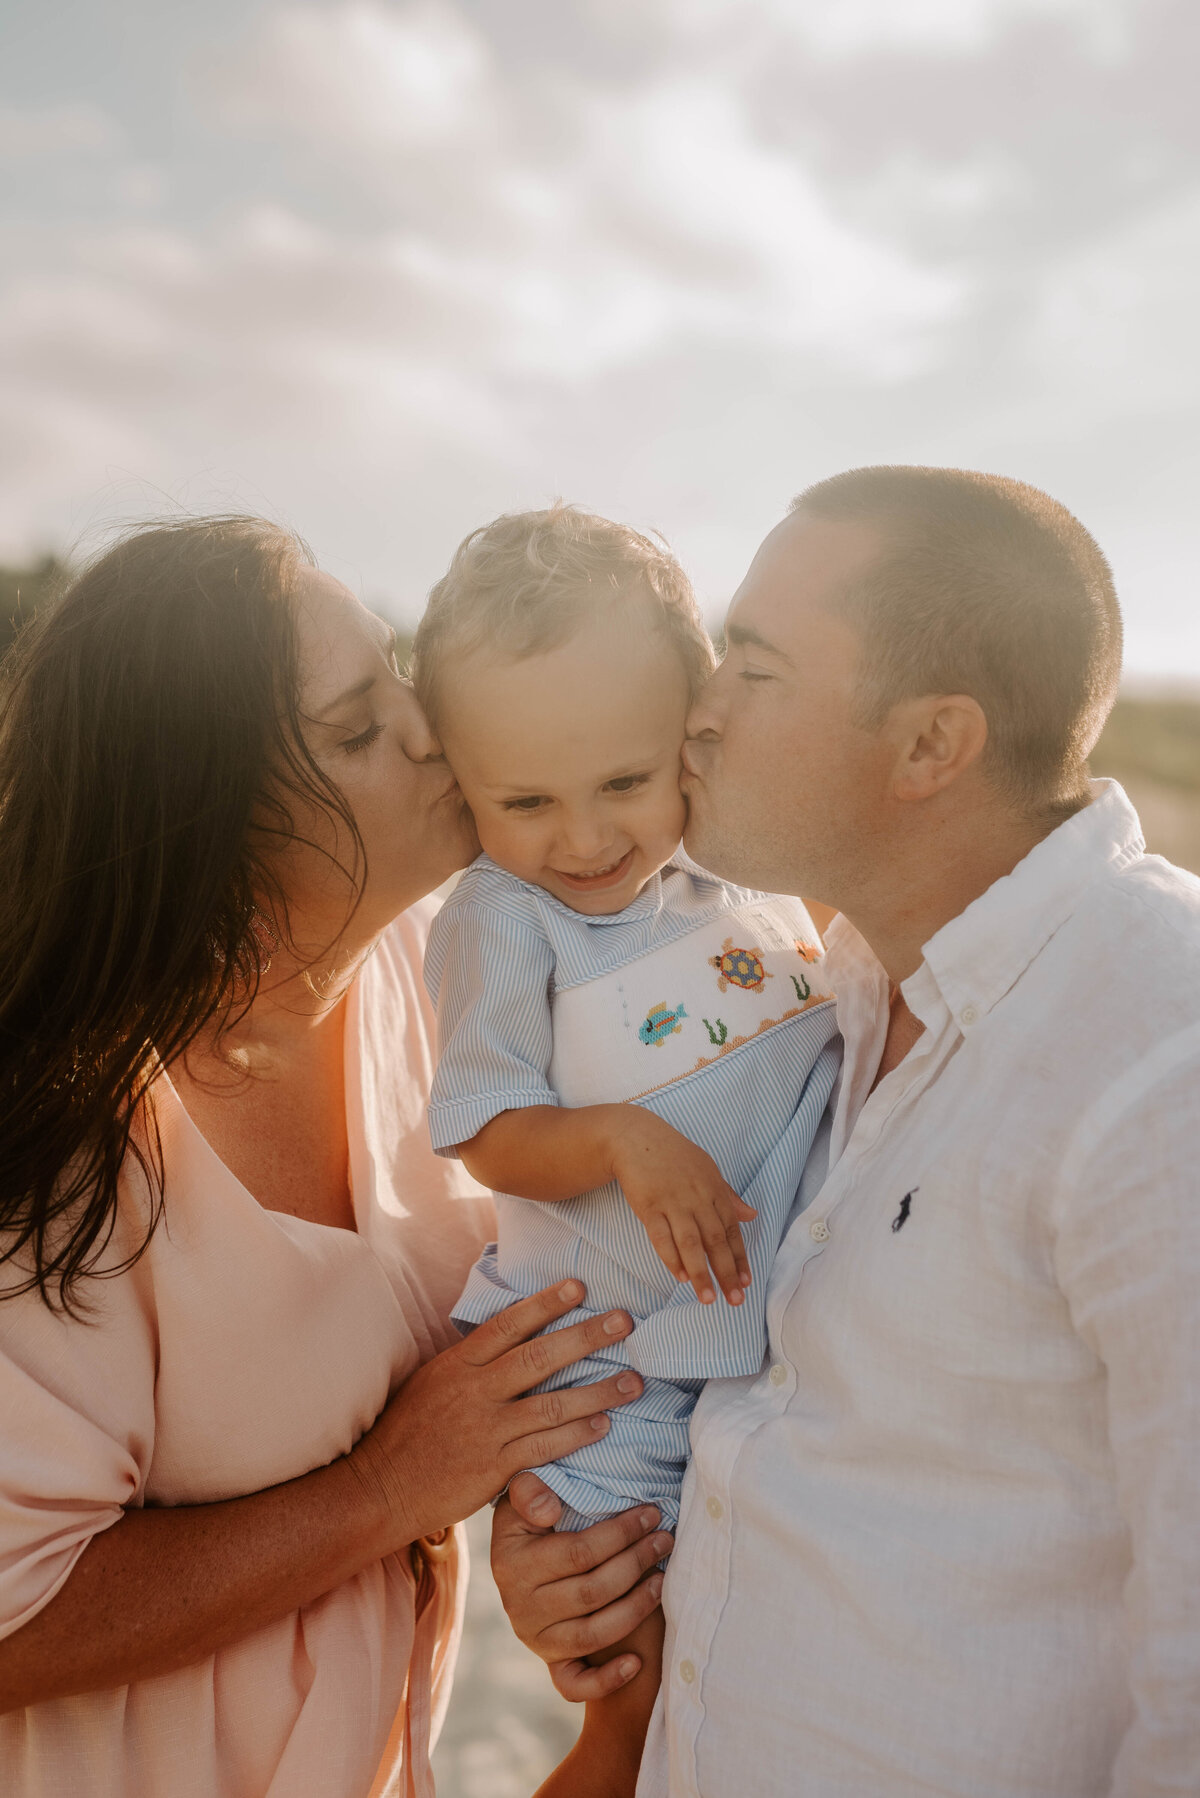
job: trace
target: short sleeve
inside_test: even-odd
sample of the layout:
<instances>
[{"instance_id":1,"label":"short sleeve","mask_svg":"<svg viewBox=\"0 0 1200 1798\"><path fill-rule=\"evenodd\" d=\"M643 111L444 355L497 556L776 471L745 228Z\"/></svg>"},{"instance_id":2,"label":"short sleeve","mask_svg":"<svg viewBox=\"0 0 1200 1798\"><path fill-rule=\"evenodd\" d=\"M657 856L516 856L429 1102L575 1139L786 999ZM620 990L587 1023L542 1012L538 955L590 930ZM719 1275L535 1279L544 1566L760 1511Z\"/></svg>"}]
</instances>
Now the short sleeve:
<instances>
[{"instance_id":1,"label":"short sleeve","mask_svg":"<svg viewBox=\"0 0 1200 1798\"><path fill-rule=\"evenodd\" d=\"M121 1279L106 1282L95 1321L50 1311L36 1293L0 1301L0 1631L0 1639L20 1629L58 1593L93 1536L117 1522L141 1492L153 1437L153 1350L134 1319L123 1316L126 1296L112 1291L129 1283Z\"/></svg>"},{"instance_id":2,"label":"short sleeve","mask_svg":"<svg viewBox=\"0 0 1200 1798\"><path fill-rule=\"evenodd\" d=\"M532 921L523 921L492 905L476 901L450 902L432 923L425 968L427 985L437 1010L438 1059L428 1113L432 1144L439 1154L453 1154L499 1113L525 1106L559 1104L548 1077L552 1045L550 985L555 963L553 947Z\"/></svg>"}]
</instances>

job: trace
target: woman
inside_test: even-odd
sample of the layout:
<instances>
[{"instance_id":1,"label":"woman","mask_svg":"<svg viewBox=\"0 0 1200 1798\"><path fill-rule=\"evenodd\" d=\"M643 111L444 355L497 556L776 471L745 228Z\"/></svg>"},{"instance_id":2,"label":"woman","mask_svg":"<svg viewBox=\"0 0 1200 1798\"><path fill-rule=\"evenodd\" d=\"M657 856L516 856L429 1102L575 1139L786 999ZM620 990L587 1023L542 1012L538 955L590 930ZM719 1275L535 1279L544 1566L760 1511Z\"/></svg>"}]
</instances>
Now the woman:
<instances>
[{"instance_id":1,"label":"woman","mask_svg":"<svg viewBox=\"0 0 1200 1798\"><path fill-rule=\"evenodd\" d=\"M455 1649L459 1561L449 1526L486 1501L518 1467L566 1453L607 1426L602 1411L631 1397L616 1382L524 1400L521 1393L632 1323L621 1315L531 1340L580 1297L577 1287L539 1296L455 1346L446 1314L490 1226L488 1201L428 1149L423 1114L431 1051L419 967L425 913L409 909L473 853L470 824L395 661L390 633L282 533L255 520L228 519L143 530L104 555L20 641L7 672L0 731L0 1630L0 1757L6 1794L86 1793L92 1798L361 1798L384 1790L429 1793L428 1750Z\"/></svg>"}]
</instances>

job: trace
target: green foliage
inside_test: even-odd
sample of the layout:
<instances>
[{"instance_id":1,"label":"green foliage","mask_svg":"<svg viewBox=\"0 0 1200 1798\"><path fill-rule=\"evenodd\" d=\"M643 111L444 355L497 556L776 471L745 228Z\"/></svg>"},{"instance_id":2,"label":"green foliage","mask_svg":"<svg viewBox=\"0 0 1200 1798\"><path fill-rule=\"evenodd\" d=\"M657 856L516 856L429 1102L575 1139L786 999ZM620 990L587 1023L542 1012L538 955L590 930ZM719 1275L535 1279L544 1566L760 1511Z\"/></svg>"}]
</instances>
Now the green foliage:
<instances>
[{"instance_id":1,"label":"green foliage","mask_svg":"<svg viewBox=\"0 0 1200 1798\"><path fill-rule=\"evenodd\" d=\"M1200 793L1200 698L1131 697L1119 699L1090 760L1093 774L1123 780L1140 776L1186 792Z\"/></svg>"},{"instance_id":2,"label":"green foliage","mask_svg":"<svg viewBox=\"0 0 1200 1798\"><path fill-rule=\"evenodd\" d=\"M28 622L39 605L61 582L66 572L65 565L52 555L47 555L24 568L0 566L0 653L7 649L21 625Z\"/></svg>"}]
</instances>

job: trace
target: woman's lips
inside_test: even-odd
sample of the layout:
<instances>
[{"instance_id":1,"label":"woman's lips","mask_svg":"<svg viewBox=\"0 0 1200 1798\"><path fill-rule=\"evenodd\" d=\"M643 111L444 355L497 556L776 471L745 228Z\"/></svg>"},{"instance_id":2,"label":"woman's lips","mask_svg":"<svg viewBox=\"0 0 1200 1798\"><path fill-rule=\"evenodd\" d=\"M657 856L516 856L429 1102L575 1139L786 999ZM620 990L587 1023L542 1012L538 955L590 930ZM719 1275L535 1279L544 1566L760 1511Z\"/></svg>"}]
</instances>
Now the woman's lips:
<instances>
[{"instance_id":1,"label":"woman's lips","mask_svg":"<svg viewBox=\"0 0 1200 1798\"><path fill-rule=\"evenodd\" d=\"M635 853L632 847L619 861L593 873L581 875L555 869L555 876L574 891L601 891L619 884L628 872Z\"/></svg>"}]
</instances>

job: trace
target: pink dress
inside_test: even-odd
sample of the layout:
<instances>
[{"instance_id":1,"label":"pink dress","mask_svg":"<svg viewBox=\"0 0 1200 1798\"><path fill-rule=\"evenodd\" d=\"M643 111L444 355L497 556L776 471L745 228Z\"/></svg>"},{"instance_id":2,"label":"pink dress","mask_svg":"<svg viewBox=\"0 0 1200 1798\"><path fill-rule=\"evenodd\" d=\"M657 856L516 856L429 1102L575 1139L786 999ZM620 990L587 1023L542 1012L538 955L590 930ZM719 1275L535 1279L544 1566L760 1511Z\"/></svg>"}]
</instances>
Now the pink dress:
<instances>
[{"instance_id":1,"label":"pink dress","mask_svg":"<svg viewBox=\"0 0 1200 1798\"><path fill-rule=\"evenodd\" d=\"M455 1162L433 1156L423 1114L433 1070L432 1020L419 969L432 905L427 901L395 922L363 969L349 998L346 1026L347 1123L356 1234L264 1210L209 1148L165 1079L155 1089L165 1157L166 1215L144 1257L124 1276L87 1283L90 1322L53 1315L35 1294L0 1303L0 1637L18 1630L57 1594L92 1536L119 1520L126 1506L222 1501L298 1476L348 1451L415 1366L457 1339L447 1315L492 1227L491 1204ZM460 1560L453 1542L444 1557L416 1574L408 1553L390 1556L296 1613L177 1672L0 1716L0 1787L7 1798L363 1798L382 1794L431 1795L428 1754L448 1692L461 1618ZM132 1178L111 1260L129 1244L139 1205Z\"/></svg>"}]
</instances>

